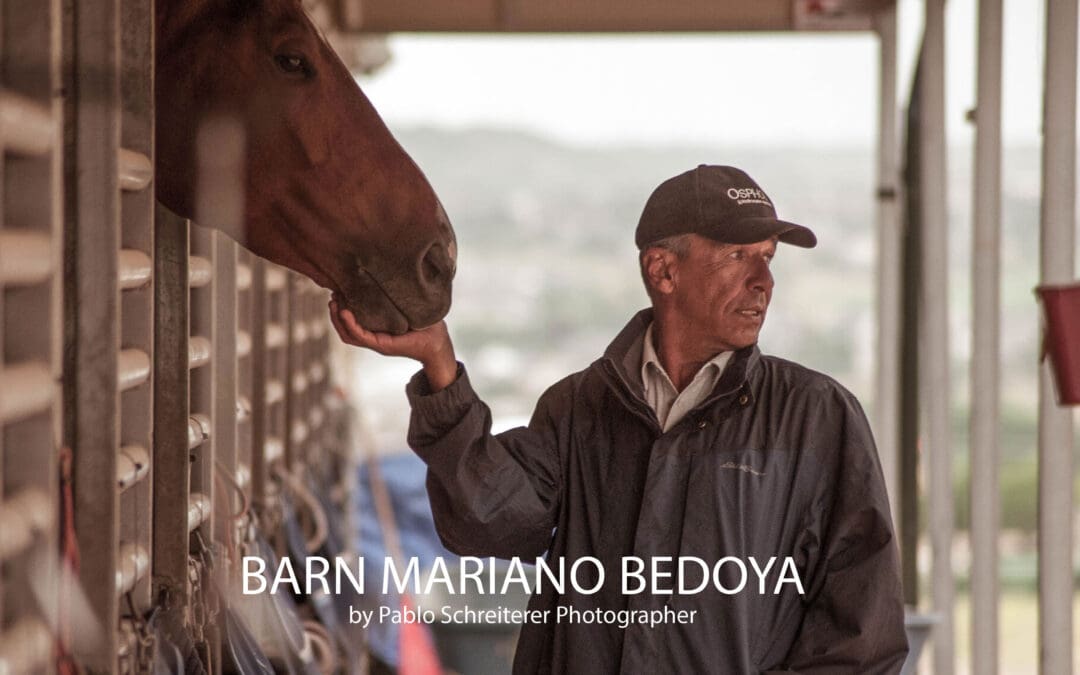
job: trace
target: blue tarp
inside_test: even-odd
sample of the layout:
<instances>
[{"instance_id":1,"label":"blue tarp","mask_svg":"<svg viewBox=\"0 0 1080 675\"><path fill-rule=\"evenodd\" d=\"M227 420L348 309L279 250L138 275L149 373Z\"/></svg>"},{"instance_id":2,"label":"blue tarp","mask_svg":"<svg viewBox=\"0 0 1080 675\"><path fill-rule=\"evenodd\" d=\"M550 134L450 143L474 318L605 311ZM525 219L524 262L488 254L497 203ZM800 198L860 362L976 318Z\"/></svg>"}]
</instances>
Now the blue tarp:
<instances>
[{"instance_id":1,"label":"blue tarp","mask_svg":"<svg viewBox=\"0 0 1080 675\"><path fill-rule=\"evenodd\" d=\"M427 569L439 555L449 564L457 557L443 548L436 532L425 486L426 465L410 451L377 459L379 468L390 496L403 555L407 558L417 557L422 570ZM386 596L380 594L383 578L383 562L388 555L371 491L370 473L366 462L359 469L357 485L351 500L354 527L358 528L359 553L365 560L365 600L369 609L381 606L398 607L401 603L396 593ZM399 662L397 649L399 626L389 622L373 622L367 632L368 648L381 660L396 667Z\"/></svg>"}]
</instances>

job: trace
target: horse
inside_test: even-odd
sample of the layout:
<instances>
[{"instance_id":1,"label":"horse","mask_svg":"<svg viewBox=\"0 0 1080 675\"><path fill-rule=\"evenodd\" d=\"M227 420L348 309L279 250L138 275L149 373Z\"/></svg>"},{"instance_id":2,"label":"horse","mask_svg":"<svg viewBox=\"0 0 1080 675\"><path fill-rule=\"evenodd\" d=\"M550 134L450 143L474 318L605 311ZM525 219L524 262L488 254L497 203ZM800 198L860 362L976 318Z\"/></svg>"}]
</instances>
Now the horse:
<instances>
[{"instance_id":1,"label":"horse","mask_svg":"<svg viewBox=\"0 0 1080 675\"><path fill-rule=\"evenodd\" d=\"M367 329L397 334L434 324L448 313L456 264L456 241L446 213L424 174L396 141L354 79L303 10L300 0L157 0L156 24L155 108L156 112L156 199L182 217L198 217L199 224L219 229L258 255L303 274L330 291ZM229 209L227 198L207 200L195 190L207 158L201 157L194 140L210 128L235 130L204 145L202 155L238 147L236 208Z\"/></svg>"}]
</instances>

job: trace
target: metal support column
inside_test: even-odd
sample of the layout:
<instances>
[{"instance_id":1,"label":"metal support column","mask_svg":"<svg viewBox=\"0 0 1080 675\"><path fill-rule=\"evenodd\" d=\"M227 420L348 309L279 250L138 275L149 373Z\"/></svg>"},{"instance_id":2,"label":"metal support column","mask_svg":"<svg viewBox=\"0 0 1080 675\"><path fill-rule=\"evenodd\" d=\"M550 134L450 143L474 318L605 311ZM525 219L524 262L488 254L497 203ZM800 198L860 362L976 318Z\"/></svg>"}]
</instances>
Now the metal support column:
<instances>
[{"instance_id":1,"label":"metal support column","mask_svg":"<svg viewBox=\"0 0 1080 675\"><path fill-rule=\"evenodd\" d=\"M57 556L61 508L57 508L61 404L62 269L61 254L63 237L62 124L60 89L60 2L53 0L32 3L0 1L0 277L0 553L0 669L15 672L51 672L57 639L68 640L67 626L51 620L52 611L63 602Z\"/></svg>"},{"instance_id":2,"label":"metal support column","mask_svg":"<svg viewBox=\"0 0 1080 675\"><path fill-rule=\"evenodd\" d=\"M1047 364L1043 364L1040 373L1039 402L1039 592L1040 672L1048 674L1067 673L1072 670L1073 536L1073 423L1071 410L1056 407L1054 390ZM1042 188L1040 235L1040 280L1044 285L1072 281L1074 273L1077 112L1077 0L1047 0L1047 13L1043 123Z\"/></svg>"},{"instance_id":3,"label":"metal support column","mask_svg":"<svg viewBox=\"0 0 1080 675\"><path fill-rule=\"evenodd\" d=\"M154 350L155 357L154 402L153 492L154 496L152 569L155 597L166 596L166 610L181 615L189 599L188 568L189 536L188 511L190 487L189 424L188 407L190 386L189 299L189 246L188 223L158 204L155 227L154 286L155 299Z\"/></svg>"},{"instance_id":4,"label":"metal support column","mask_svg":"<svg viewBox=\"0 0 1080 675\"><path fill-rule=\"evenodd\" d=\"M250 374L250 404L251 410L250 433L251 442L250 449L251 491L253 507L260 508L266 503L269 490L269 463L266 458L267 442L270 436L267 396L269 370L267 366L268 352L267 344L268 300L266 285L266 269L269 263L250 254L248 265L250 280L248 286L250 333L251 345L247 362Z\"/></svg>"},{"instance_id":5,"label":"metal support column","mask_svg":"<svg viewBox=\"0 0 1080 675\"><path fill-rule=\"evenodd\" d=\"M875 434L894 521L898 522L899 372L900 368L901 276L902 237L900 216L897 114L897 35L895 6L890 6L875 16L875 26L879 39L879 82L877 196L877 299L877 335L875 411Z\"/></svg>"},{"instance_id":6,"label":"metal support column","mask_svg":"<svg viewBox=\"0 0 1080 675\"><path fill-rule=\"evenodd\" d=\"M213 232L214 246L215 327L213 348L215 385L214 412L214 471L228 471L231 481L236 479L238 463L237 449L238 431L238 371L237 259L236 244L219 232ZM229 516L240 508L241 498L231 492L218 492L214 502L215 511L222 517L222 522L215 525L215 539L226 542L227 534L218 527L233 526Z\"/></svg>"},{"instance_id":7,"label":"metal support column","mask_svg":"<svg viewBox=\"0 0 1080 675\"><path fill-rule=\"evenodd\" d=\"M249 499L253 495L252 482L254 471L254 399L253 332L254 294L252 290L253 280L253 254L233 244L236 268L236 356L237 360L236 379L236 419L237 423L236 464L233 468L236 481Z\"/></svg>"},{"instance_id":8,"label":"metal support column","mask_svg":"<svg viewBox=\"0 0 1080 675\"><path fill-rule=\"evenodd\" d=\"M998 540L1000 520L999 470L1000 270L1002 65L1002 0L980 0L978 14L976 133L974 167L972 277L972 351L971 370L970 463L972 661L974 673L994 675L998 672Z\"/></svg>"},{"instance_id":9,"label":"metal support column","mask_svg":"<svg viewBox=\"0 0 1080 675\"><path fill-rule=\"evenodd\" d=\"M122 548L136 557L145 559L152 548L152 481L149 477L153 430L152 404L153 390L152 378L154 305L152 267L155 204L153 181L154 135L154 2L145 0L120 0L124 29L121 35L121 144L118 169L121 192L121 234L118 276L120 287L121 391L117 486L120 491L119 541ZM150 574L144 574L135 581L132 591L137 611L147 611L151 604ZM128 616L124 620L132 631L137 618ZM120 614L128 614L125 606Z\"/></svg>"},{"instance_id":10,"label":"metal support column","mask_svg":"<svg viewBox=\"0 0 1080 675\"><path fill-rule=\"evenodd\" d=\"M115 486L119 432L119 358L120 336L117 267L120 244L120 198L118 174L118 149L120 145L120 25L118 0L86 3L65 1L73 68L67 81L69 122L73 138L65 172L68 183L66 261L66 340L69 347L65 368L70 386L73 424L69 436L74 454L75 525L80 547L80 580L103 635L75 657L92 672L113 672L116 666L118 599L118 571L119 500Z\"/></svg>"},{"instance_id":11,"label":"metal support column","mask_svg":"<svg viewBox=\"0 0 1080 675\"><path fill-rule=\"evenodd\" d=\"M215 232L192 223L189 229L190 252L188 281L190 306L189 323L189 427L198 431L197 437L189 438L191 491L188 500L192 504L201 499L208 499L211 504L215 497L214 464L217 453L219 424L216 418L218 397L223 395L231 400L235 398L234 394L219 389L218 369L221 364L214 348L225 337L219 334L217 321L218 287L213 273L216 268ZM188 522L190 529L198 528L205 543L213 540L213 522L207 518L199 522L195 519Z\"/></svg>"},{"instance_id":12,"label":"metal support column","mask_svg":"<svg viewBox=\"0 0 1080 675\"><path fill-rule=\"evenodd\" d=\"M951 563L951 549L953 529L952 458L949 434L950 400L948 308L948 240L945 105L945 0L927 0L926 7L920 116L922 121L920 167L922 178L922 295L922 357L920 367L927 426L924 437L929 503L929 529L932 552L931 587L932 607L942 618L935 631L933 659L935 675L949 675L954 669L954 628L953 613L955 594Z\"/></svg>"}]
</instances>

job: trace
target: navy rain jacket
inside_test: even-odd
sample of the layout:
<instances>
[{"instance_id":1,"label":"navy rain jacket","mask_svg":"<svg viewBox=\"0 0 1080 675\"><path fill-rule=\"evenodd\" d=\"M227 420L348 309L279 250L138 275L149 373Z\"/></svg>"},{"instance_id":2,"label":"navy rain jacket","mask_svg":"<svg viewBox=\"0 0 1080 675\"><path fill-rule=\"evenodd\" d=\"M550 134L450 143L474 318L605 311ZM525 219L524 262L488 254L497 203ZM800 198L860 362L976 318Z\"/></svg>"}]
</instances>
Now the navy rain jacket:
<instances>
[{"instance_id":1,"label":"navy rain jacket","mask_svg":"<svg viewBox=\"0 0 1080 675\"><path fill-rule=\"evenodd\" d=\"M640 377L641 346L651 309L636 315L597 362L553 385L541 398L529 425L492 436L490 411L474 392L462 367L454 384L431 395L421 371L406 388L413 409L408 442L428 465L427 486L437 528L447 548L462 555L534 558L546 552L550 565L591 555L602 562L608 577L598 593L555 593L549 584L530 600L530 609L551 610L565 604L580 610L696 610L693 623L635 624L623 630L614 624L525 623L513 665L515 674L552 673L898 673L907 652L898 555L882 474L867 421L856 399L832 378L749 347L735 352L711 396L665 433L643 399ZM745 587L737 594L724 594L712 584L697 594L622 593L622 557L693 556L713 564L728 555L742 559L748 572ZM789 582L774 594L784 556L792 557L806 595ZM730 590L739 584L736 565L722 565L723 587ZM776 556L762 594L750 557L762 568Z\"/></svg>"}]
</instances>

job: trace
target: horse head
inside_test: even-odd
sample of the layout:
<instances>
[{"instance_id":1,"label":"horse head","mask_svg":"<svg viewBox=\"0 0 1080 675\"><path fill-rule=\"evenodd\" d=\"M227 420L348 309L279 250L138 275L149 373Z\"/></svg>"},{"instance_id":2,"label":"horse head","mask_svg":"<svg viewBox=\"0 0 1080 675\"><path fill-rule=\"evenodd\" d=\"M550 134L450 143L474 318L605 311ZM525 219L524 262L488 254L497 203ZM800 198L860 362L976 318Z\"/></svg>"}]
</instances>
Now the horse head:
<instances>
[{"instance_id":1,"label":"horse head","mask_svg":"<svg viewBox=\"0 0 1080 675\"><path fill-rule=\"evenodd\" d=\"M456 242L446 214L425 176L393 137L348 70L308 18L298 0L158 0L156 58L156 189L158 199L172 211L223 231L258 255L304 274L335 293L369 330L399 333L435 323L448 312L456 260ZM236 189L231 199L199 196L196 183L206 183L206 154L238 147ZM236 132L196 149L195 139L219 119Z\"/></svg>"}]
</instances>

